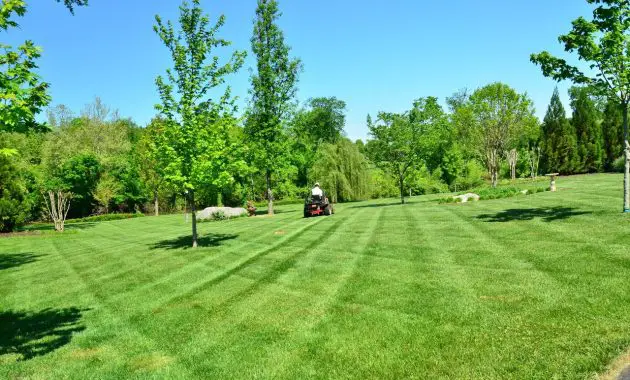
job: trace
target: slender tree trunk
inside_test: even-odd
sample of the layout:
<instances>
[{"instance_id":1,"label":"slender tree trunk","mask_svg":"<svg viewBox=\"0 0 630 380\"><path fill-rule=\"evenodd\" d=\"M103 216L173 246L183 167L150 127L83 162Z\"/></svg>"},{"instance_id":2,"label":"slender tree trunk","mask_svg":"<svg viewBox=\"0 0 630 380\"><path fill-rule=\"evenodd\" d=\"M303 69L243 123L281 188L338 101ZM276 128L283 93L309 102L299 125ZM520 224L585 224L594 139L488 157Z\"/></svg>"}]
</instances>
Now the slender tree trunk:
<instances>
[{"instance_id":1,"label":"slender tree trunk","mask_svg":"<svg viewBox=\"0 0 630 380\"><path fill-rule=\"evenodd\" d=\"M267 169L266 176L267 191L268 203L268 215L272 216L274 215L273 206L273 198L271 186L271 172Z\"/></svg>"},{"instance_id":2,"label":"slender tree trunk","mask_svg":"<svg viewBox=\"0 0 630 380\"><path fill-rule=\"evenodd\" d=\"M495 167L494 166L491 170L491 177L492 187L495 188L497 187L498 181L498 177L497 168Z\"/></svg>"},{"instance_id":3,"label":"slender tree trunk","mask_svg":"<svg viewBox=\"0 0 630 380\"><path fill-rule=\"evenodd\" d=\"M158 193L156 189L154 192L154 214L155 216L159 216L159 202Z\"/></svg>"},{"instance_id":4,"label":"slender tree trunk","mask_svg":"<svg viewBox=\"0 0 630 380\"><path fill-rule=\"evenodd\" d=\"M399 179L400 192L401 200L401 204L405 204L404 193L404 177L402 176L400 176Z\"/></svg>"},{"instance_id":5,"label":"slender tree trunk","mask_svg":"<svg viewBox=\"0 0 630 380\"><path fill-rule=\"evenodd\" d=\"M194 191L190 191L189 194L189 199L191 212L192 224L192 248L196 248L198 244L197 241L197 230L196 209L195 202Z\"/></svg>"},{"instance_id":6,"label":"slender tree trunk","mask_svg":"<svg viewBox=\"0 0 630 380\"><path fill-rule=\"evenodd\" d=\"M628 119L628 103L627 101L622 104L624 135L625 164L624 177L624 212L630 212L630 151Z\"/></svg>"}]
</instances>

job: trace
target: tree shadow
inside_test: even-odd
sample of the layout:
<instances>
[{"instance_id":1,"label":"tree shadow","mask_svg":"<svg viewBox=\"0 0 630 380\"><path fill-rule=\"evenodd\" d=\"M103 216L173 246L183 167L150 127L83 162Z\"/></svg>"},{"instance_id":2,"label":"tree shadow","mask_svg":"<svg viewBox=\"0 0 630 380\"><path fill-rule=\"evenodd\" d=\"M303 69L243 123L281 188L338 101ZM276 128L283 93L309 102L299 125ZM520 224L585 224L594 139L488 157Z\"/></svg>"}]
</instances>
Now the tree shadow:
<instances>
[{"instance_id":1,"label":"tree shadow","mask_svg":"<svg viewBox=\"0 0 630 380\"><path fill-rule=\"evenodd\" d=\"M64 309L47 309L37 312L0 311L0 356L8 354L17 354L21 356L21 360L28 360L35 357L47 354L69 343L74 333L82 331L86 328L78 324L82 316L82 312L87 311L73 307Z\"/></svg>"},{"instance_id":2,"label":"tree shadow","mask_svg":"<svg viewBox=\"0 0 630 380\"><path fill-rule=\"evenodd\" d=\"M491 222L527 221L539 218L546 222L550 222L567 219L571 217L593 213L589 211L579 211L574 208L557 206L555 207L512 209L504 210L495 214L487 214L479 215L475 218Z\"/></svg>"},{"instance_id":3,"label":"tree shadow","mask_svg":"<svg viewBox=\"0 0 630 380\"><path fill-rule=\"evenodd\" d=\"M360 205L349 206L348 208L372 208L389 207L393 206L402 205L403 204L399 201L395 202L383 203L372 203L368 204ZM407 202L406 200L405 204L409 204L414 202Z\"/></svg>"},{"instance_id":4,"label":"tree shadow","mask_svg":"<svg viewBox=\"0 0 630 380\"><path fill-rule=\"evenodd\" d=\"M150 246L151 249L186 249L192 247L192 235L185 235L172 239L162 240ZM199 236L197 240L198 246L203 247L218 247L225 241L236 239L239 236L235 234L210 234L203 236Z\"/></svg>"},{"instance_id":5,"label":"tree shadow","mask_svg":"<svg viewBox=\"0 0 630 380\"><path fill-rule=\"evenodd\" d=\"M3 270L21 266L30 263L37 261L39 257L44 256L40 254L26 253L10 253L6 254L2 253L4 254L0 254L0 270Z\"/></svg>"},{"instance_id":6,"label":"tree shadow","mask_svg":"<svg viewBox=\"0 0 630 380\"><path fill-rule=\"evenodd\" d=\"M66 223L63 228L67 231L74 230L83 230L93 228L99 223L96 222L82 222L78 223ZM21 230L25 232L48 231L54 231L54 224L35 224L33 225L26 226Z\"/></svg>"}]
</instances>

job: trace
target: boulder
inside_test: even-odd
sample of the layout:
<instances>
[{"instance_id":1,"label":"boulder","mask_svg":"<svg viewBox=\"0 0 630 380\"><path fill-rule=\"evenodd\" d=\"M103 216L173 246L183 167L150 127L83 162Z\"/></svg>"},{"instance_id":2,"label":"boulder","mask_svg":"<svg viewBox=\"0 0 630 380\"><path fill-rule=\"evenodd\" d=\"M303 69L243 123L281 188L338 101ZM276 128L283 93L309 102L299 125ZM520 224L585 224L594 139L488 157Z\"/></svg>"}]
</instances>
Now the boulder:
<instances>
[{"instance_id":1,"label":"boulder","mask_svg":"<svg viewBox=\"0 0 630 380\"><path fill-rule=\"evenodd\" d=\"M466 193L468 194L464 194L457 196L452 197L455 199L459 199L461 203L465 203L469 201L469 200L478 201L479 201L480 198L479 195L472 193Z\"/></svg>"},{"instance_id":2,"label":"boulder","mask_svg":"<svg viewBox=\"0 0 630 380\"><path fill-rule=\"evenodd\" d=\"M197 220L207 220L214 219L214 215L218 212L222 212L225 216L227 218L239 217L247 214L247 210L243 208L221 207L209 207L202 210L197 213Z\"/></svg>"}]
</instances>

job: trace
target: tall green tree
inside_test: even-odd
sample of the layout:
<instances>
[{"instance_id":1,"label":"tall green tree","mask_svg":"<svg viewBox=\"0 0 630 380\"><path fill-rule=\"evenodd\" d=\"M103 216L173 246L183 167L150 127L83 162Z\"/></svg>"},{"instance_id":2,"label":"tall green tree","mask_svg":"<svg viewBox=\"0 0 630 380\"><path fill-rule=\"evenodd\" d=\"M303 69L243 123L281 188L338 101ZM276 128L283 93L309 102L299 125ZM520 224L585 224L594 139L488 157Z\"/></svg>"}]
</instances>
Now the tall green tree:
<instances>
[{"instance_id":1,"label":"tall green tree","mask_svg":"<svg viewBox=\"0 0 630 380\"><path fill-rule=\"evenodd\" d=\"M494 83L476 90L471 96L469 102L471 121L465 134L468 141L475 151L477 156L486 166L491 177L492 185L497 186L500 166L502 160L508 150L515 148L523 134L532 134L537 127L538 122L535 117L532 103L526 94L520 94L505 84L499 83Z\"/></svg>"},{"instance_id":2,"label":"tall green tree","mask_svg":"<svg viewBox=\"0 0 630 380\"><path fill-rule=\"evenodd\" d=\"M257 61L256 69L251 78L252 87L251 92L251 104L246 125L246 133L250 146L253 151L256 165L264 174L266 182L268 205L268 213L273 216L273 202L272 177L286 162L285 156L288 149L287 135L284 126L290 104L296 93L298 77L301 66L300 60L289 58L290 48L285 44L284 35L277 22L281 14L276 0L258 0L253 32L251 40L252 49Z\"/></svg>"},{"instance_id":3,"label":"tall green tree","mask_svg":"<svg viewBox=\"0 0 630 380\"><path fill-rule=\"evenodd\" d=\"M572 125L576 132L579 161L578 171L588 173L597 172L602 169L603 157L602 136L600 122L600 116L595 103L590 94L590 90L586 87L572 87L569 92L571 100L571 105L573 113L571 120Z\"/></svg>"},{"instance_id":4,"label":"tall green tree","mask_svg":"<svg viewBox=\"0 0 630 380\"><path fill-rule=\"evenodd\" d=\"M541 138L540 142L542 166L548 172L558 172L564 174L573 174L578 163L578 156L575 130L567 118L565 109L560 99L557 87L553 94L542 125Z\"/></svg>"},{"instance_id":5,"label":"tall green tree","mask_svg":"<svg viewBox=\"0 0 630 380\"><path fill-rule=\"evenodd\" d=\"M165 183L165 177L164 168L168 165L162 160L165 156L160 154L159 147L165 146L167 142L162 140L164 137L163 129L165 125L164 120L155 117L147 126L136 147L137 153L137 160L141 179L153 198L154 215L159 217L159 195Z\"/></svg>"},{"instance_id":6,"label":"tall green tree","mask_svg":"<svg viewBox=\"0 0 630 380\"><path fill-rule=\"evenodd\" d=\"M358 147L351 141L345 138L341 138L334 143L324 143L318 151L316 157L311 176L311 181L320 183L333 203L360 200L368 198L369 193L369 177L368 164L365 158L359 151Z\"/></svg>"},{"instance_id":7,"label":"tall green tree","mask_svg":"<svg viewBox=\"0 0 630 380\"><path fill-rule=\"evenodd\" d=\"M344 134L344 130L346 114L346 103L334 97L320 97L309 99L305 108L298 111L295 115L292 121L290 135L292 139L292 162L298 169L298 186L306 186L308 181L311 169L317 152L322 144L334 144L340 140Z\"/></svg>"},{"instance_id":8,"label":"tall green tree","mask_svg":"<svg viewBox=\"0 0 630 380\"><path fill-rule=\"evenodd\" d=\"M624 129L624 145L626 160L624 173L624 212L630 212L630 144L628 138L628 105L630 101L630 2L626 0L585 0L590 4L595 4L591 21L581 17L573 21L571 31L567 34L559 36L559 40L564 46L565 51L577 54L579 59L587 63L593 75L582 70L563 59L555 57L545 51L531 56L532 62L541 66L543 74L558 81L569 79L575 83L587 85L617 100L621 106Z\"/></svg>"},{"instance_id":9,"label":"tall green tree","mask_svg":"<svg viewBox=\"0 0 630 380\"><path fill-rule=\"evenodd\" d=\"M605 170L609 171L613 170L613 162L623 154L623 118L621 109L616 99L608 99L605 105L603 114L601 127L603 136L604 160L604 166Z\"/></svg>"},{"instance_id":10,"label":"tall green tree","mask_svg":"<svg viewBox=\"0 0 630 380\"><path fill-rule=\"evenodd\" d=\"M372 122L368 115L368 126L372 140L370 139L368 151L370 155L370 159L380 168L396 178L402 204L405 204L405 182L410 173L421 163L421 156L420 145L418 140L419 134L415 133L414 129L414 125L410 120L408 113L400 114L380 112L377 117L376 122Z\"/></svg>"},{"instance_id":11,"label":"tall green tree","mask_svg":"<svg viewBox=\"0 0 630 380\"><path fill-rule=\"evenodd\" d=\"M229 46L230 42L217 36L219 29L226 23L223 14L214 25L210 25L210 18L203 13L199 0L192 0L192 5L185 1L181 4L179 20L180 29L176 30L171 22L165 22L157 15L154 29L171 54L173 69L167 69L166 79L161 76L157 77L156 82L162 103L156 107L165 121L163 143L158 148L169 164L165 169L165 178L185 192L192 212L192 246L197 248L197 236L195 191L201 186L210 183L220 186L232 180L226 159L229 149L225 142L224 136L230 125L226 122L236 110L229 86L218 100L211 98L209 92L225 84L225 76L241 69L246 53L235 51L224 65L219 64L220 58L212 55L217 48Z\"/></svg>"}]
</instances>

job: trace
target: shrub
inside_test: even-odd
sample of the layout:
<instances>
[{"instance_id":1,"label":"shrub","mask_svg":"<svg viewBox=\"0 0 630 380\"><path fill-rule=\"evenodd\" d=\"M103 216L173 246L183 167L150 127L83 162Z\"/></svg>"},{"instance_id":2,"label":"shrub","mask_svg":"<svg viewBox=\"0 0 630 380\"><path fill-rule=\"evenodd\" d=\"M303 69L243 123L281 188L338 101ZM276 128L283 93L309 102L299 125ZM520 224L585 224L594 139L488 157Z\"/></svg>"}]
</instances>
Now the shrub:
<instances>
[{"instance_id":1,"label":"shrub","mask_svg":"<svg viewBox=\"0 0 630 380\"><path fill-rule=\"evenodd\" d=\"M466 192L470 192L478 194L481 200L486 200L499 199L524 195L529 195L541 192L548 191L549 187L542 187L526 188L526 189L510 186L500 187L494 188L488 187L473 189ZM438 203L455 203L460 202L459 198L456 199L452 196L438 199ZM463 194L462 192L457 195Z\"/></svg>"},{"instance_id":2,"label":"shrub","mask_svg":"<svg viewBox=\"0 0 630 380\"><path fill-rule=\"evenodd\" d=\"M621 156L614 161L613 166L613 170L616 172L623 173L625 169L625 156Z\"/></svg>"},{"instance_id":3,"label":"shrub","mask_svg":"<svg viewBox=\"0 0 630 380\"><path fill-rule=\"evenodd\" d=\"M87 217L68 220L67 219L66 223L77 223L98 222L109 221L127 219L142 217L146 216L141 213L135 213L119 214L113 213L109 214L98 215Z\"/></svg>"}]
</instances>

